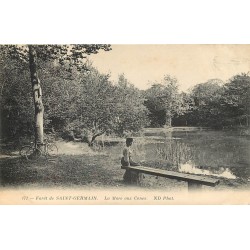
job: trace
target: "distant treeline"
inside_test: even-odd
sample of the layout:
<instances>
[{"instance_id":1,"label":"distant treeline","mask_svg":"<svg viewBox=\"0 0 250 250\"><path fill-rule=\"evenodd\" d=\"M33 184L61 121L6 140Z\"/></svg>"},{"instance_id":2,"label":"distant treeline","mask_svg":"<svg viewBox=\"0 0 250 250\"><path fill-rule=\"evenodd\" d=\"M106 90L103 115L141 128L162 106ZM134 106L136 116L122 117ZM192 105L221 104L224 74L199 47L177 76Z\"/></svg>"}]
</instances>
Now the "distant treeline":
<instances>
[{"instance_id":1,"label":"distant treeline","mask_svg":"<svg viewBox=\"0 0 250 250\"><path fill-rule=\"evenodd\" d=\"M186 110L180 115L175 114L174 121L175 125L204 126L215 128L240 127L244 126L249 128L250 108L250 75L243 73L234 76L225 83L218 80L211 80L194 86L194 87L188 94L184 94L184 103L186 103Z\"/></svg>"},{"instance_id":2,"label":"distant treeline","mask_svg":"<svg viewBox=\"0 0 250 250\"><path fill-rule=\"evenodd\" d=\"M203 126L215 128L219 128L245 126L249 127L250 107L250 74L242 73L234 76L225 83L218 79L211 79L204 83L197 84L187 93L179 93L177 86L177 80L169 77L165 77L162 83L158 83L154 85L149 89L145 91L147 100L144 102L149 111L149 116L151 125L156 127L165 125L174 126Z\"/></svg>"},{"instance_id":3,"label":"distant treeline","mask_svg":"<svg viewBox=\"0 0 250 250\"><path fill-rule=\"evenodd\" d=\"M109 74L102 74L89 63L87 72L81 72L76 70L68 71L60 63L40 61L38 69L43 92L44 114L44 122L45 132L54 132L59 134L64 138L73 139L77 137L92 143L96 137L104 133L122 136L139 131L144 127L181 126L204 126L220 128L234 126L249 126L250 106L250 75L243 73L234 76L225 83L217 79L212 79L194 86L188 93L179 92L177 79L168 75L164 76L161 82L154 82L148 90L140 90L127 80L124 74L120 75L116 82L111 82ZM34 131L34 107L31 86L29 69L27 65L0 54L0 126L1 137L18 137L26 135L32 135Z\"/></svg>"}]
</instances>

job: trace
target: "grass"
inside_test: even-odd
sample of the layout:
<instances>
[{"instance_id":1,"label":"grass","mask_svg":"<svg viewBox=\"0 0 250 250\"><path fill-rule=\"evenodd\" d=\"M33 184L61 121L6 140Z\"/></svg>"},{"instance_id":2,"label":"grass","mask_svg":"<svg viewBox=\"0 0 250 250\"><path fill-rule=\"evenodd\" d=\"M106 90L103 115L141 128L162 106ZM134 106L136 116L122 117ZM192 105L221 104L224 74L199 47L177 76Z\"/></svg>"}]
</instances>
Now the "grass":
<instances>
[{"instance_id":1,"label":"grass","mask_svg":"<svg viewBox=\"0 0 250 250\"><path fill-rule=\"evenodd\" d=\"M111 186L117 186L122 185L121 182L116 179L111 177L113 174L120 175L122 180L122 174L120 170L113 165L113 169L108 170L104 168L102 163L106 162L108 156L103 156L103 155L92 157L94 156L71 156L65 155L59 157L54 161L48 161L44 159L39 159L39 161L34 161L20 160L20 158L16 158L1 160L0 164L1 168L1 185L6 187L17 186L48 187L60 187L65 188L75 186L104 186L102 187Z\"/></svg>"},{"instance_id":2,"label":"grass","mask_svg":"<svg viewBox=\"0 0 250 250\"><path fill-rule=\"evenodd\" d=\"M7 187L20 188L24 187L31 188L79 188L120 188L129 187L123 181L124 170L120 169L120 154L124 143L117 145L104 145L104 147L91 149L86 145L82 143L71 143L61 142L58 146L60 154L56 160L52 161L48 161L42 158L37 161L31 161L23 160L14 152L5 150L4 154L11 156L0 159L0 187ZM180 141L168 140L163 144L149 144L146 139L141 137L136 139L134 150L135 160L145 160L142 165L171 170L176 170L176 166L180 163L192 158L198 157L206 162L210 158L211 151L207 150L207 154L202 153L205 145L199 150L194 151L190 145L188 146ZM142 184L143 188L163 188L169 190L177 188L186 188L186 183L169 180L162 178L156 178L153 176L146 176ZM234 188L249 187L250 182L239 180L223 180L218 188L226 188L230 187ZM249 176L245 171L242 176ZM239 171L239 167L235 170ZM244 169L248 170L248 168L241 168Z\"/></svg>"}]
</instances>

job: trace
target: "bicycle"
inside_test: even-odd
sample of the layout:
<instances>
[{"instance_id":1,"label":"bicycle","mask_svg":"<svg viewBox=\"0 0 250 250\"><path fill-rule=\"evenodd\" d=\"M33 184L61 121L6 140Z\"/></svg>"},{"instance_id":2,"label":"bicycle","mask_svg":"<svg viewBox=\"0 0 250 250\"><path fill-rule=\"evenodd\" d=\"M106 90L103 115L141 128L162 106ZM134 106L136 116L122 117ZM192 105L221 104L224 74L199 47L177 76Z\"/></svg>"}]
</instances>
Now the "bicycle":
<instances>
[{"instance_id":1,"label":"bicycle","mask_svg":"<svg viewBox=\"0 0 250 250\"><path fill-rule=\"evenodd\" d=\"M56 157L58 153L58 149L56 145L53 143L49 142L46 140L45 139L45 143L40 143L34 144L36 143L31 142L31 145L25 145L21 148L19 154L20 152L21 157L25 157L28 160L38 160L42 155L46 157L47 160L49 156L50 157Z\"/></svg>"}]
</instances>

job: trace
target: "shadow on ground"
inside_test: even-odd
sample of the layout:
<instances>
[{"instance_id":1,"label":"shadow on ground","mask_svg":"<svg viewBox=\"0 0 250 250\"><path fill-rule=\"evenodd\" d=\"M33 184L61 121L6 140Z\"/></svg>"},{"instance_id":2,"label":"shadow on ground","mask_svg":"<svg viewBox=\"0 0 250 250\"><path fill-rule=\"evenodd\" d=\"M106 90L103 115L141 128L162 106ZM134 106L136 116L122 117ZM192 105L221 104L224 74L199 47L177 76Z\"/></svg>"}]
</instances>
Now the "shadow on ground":
<instances>
[{"instance_id":1,"label":"shadow on ground","mask_svg":"<svg viewBox=\"0 0 250 250\"><path fill-rule=\"evenodd\" d=\"M100 155L101 156L96 155L94 158L90 156L72 156L64 155L54 159L49 160L43 159L34 162L28 161L19 157L15 158L6 158L0 160L0 186L8 187L9 186L21 186L44 187L58 187L87 186L91 187L104 186L104 187L111 186L123 186L122 178L123 172L115 162L109 170L104 167L108 160L108 156Z\"/></svg>"}]
</instances>

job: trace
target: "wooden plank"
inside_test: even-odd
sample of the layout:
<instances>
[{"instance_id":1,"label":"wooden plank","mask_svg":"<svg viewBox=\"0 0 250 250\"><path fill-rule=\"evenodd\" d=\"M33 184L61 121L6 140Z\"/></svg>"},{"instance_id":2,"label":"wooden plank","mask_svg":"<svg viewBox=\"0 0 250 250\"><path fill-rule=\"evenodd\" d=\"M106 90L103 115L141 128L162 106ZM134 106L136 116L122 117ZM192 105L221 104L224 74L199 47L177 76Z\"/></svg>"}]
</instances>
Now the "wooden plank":
<instances>
[{"instance_id":1,"label":"wooden plank","mask_svg":"<svg viewBox=\"0 0 250 250\"><path fill-rule=\"evenodd\" d=\"M204 176L200 176L196 175L182 173L171 171L159 169L152 168L148 167L140 166L132 166L128 167L121 167L128 170L133 170L137 171L141 173L147 174L154 175L167 178L190 182L198 184L212 186L216 186L219 182L219 180Z\"/></svg>"}]
</instances>

